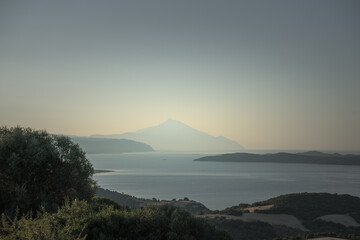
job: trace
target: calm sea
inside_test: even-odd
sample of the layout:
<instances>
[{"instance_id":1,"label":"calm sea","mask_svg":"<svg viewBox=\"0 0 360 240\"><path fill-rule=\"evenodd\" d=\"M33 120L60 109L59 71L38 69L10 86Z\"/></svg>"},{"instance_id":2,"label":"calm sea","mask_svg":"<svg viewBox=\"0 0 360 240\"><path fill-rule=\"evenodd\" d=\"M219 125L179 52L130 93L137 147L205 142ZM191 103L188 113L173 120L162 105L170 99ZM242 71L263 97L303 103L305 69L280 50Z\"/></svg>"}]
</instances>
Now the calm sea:
<instances>
[{"instance_id":1,"label":"calm sea","mask_svg":"<svg viewBox=\"0 0 360 240\"><path fill-rule=\"evenodd\" d=\"M324 192L355 195L360 197L360 166L321 165L313 164L254 163L208 162L195 162L191 160L204 156L200 154L168 153L148 153L106 154L87 154L88 159L92 162L95 169L104 169L113 170L116 172L97 174L93 176L101 187L132 195L138 197L164 199L182 198L186 197L200 202L212 210L221 209L241 203L251 203L264 200L283 194L301 192Z\"/></svg>"}]
</instances>

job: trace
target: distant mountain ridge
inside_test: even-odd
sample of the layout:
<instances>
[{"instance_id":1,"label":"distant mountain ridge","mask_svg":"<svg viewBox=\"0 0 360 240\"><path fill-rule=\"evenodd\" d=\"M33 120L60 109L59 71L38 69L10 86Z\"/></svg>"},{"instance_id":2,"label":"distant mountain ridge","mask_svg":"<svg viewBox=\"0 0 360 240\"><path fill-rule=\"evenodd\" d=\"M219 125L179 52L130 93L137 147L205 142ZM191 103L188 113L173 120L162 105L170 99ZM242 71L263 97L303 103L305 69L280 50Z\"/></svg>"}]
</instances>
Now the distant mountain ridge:
<instances>
[{"instance_id":1,"label":"distant mountain ridge","mask_svg":"<svg viewBox=\"0 0 360 240\"><path fill-rule=\"evenodd\" d=\"M316 151L307 151L309 152L295 153L284 153L284 152L272 154L262 154L240 153L227 154L212 156L208 156L193 160L196 161L206 161L229 162L261 162L284 163L296 163L319 164L323 164L346 165L360 165L360 155L354 155L350 154L344 155L338 153L330 154L320 152Z\"/></svg>"},{"instance_id":2,"label":"distant mountain ridge","mask_svg":"<svg viewBox=\"0 0 360 240\"><path fill-rule=\"evenodd\" d=\"M139 142L131 140L125 139L117 139L99 138L85 137L71 136L70 138L76 143L78 143L83 150L88 154L99 153L114 153L137 152L152 152L154 151L152 147L146 144Z\"/></svg>"},{"instance_id":3,"label":"distant mountain ridge","mask_svg":"<svg viewBox=\"0 0 360 240\"><path fill-rule=\"evenodd\" d=\"M230 140L224 137L215 137L195 129L181 122L170 119L159 125L142 129L135 132L130 132L122 134L102 135L93 135L90 137L98 138L98 137L102 138L131 139L131 140L143 142L152 146L155 150L176 151L211 151L215 152L218 151L225 152L242 150L244 148L235 141Z\"/></svg>"}]
</instances>

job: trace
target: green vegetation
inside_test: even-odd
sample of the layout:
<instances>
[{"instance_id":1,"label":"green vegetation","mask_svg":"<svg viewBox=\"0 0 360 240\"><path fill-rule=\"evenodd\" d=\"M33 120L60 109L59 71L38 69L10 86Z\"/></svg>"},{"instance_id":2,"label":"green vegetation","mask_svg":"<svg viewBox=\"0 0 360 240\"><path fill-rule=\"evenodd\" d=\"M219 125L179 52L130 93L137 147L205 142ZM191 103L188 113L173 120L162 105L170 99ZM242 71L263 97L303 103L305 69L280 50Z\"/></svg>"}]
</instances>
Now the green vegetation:
<instances>
[{"instance_id":1,"label":"green vegetation","mask_svg":"<svg viewBox=\"0 0 360 240\"><path fill-rule=\"evenodd\" d=\"M257 211L259 212L281 214L288 214L293 215L306 222L311 221L318 217L330 214L351 214L356 221L360 222L359 213L360 215L360 198L354 196L348 195L343 195L324 193L297 193L295 194L291 194L283 195L273 198L266 201L254 203L253 206L257 206L273 204L275 206L272 208L267 210Z\"/></svg>"},{"instance_id":2,"label":"green vegetation","mask_svg":"<svg viewBox=\"0 0 360 240\"><path fill-rule=\"evenodd\" d=\"M221 218L216 219L208 219L208 221L211 225L215 226L219 229L223 230L230 234L231 238L232 236L234 240L239 240L243 239L250 240L266 240L266 239L270 240L277 236L272 226L269 224L262 222L254 221L256 222L246 222L239 220L232 220Z\"/></svg>"},{"instance_id":3,"label":"green vegetation","mask_svg":"<svg viewBox=\"0 0 360 240\"><path fill-rule=\"evenodd\" d=\"M227 231L235 239L251 239L246 235L257 236L253 239L272 239L265 236L275 236L279 239L304 239L323 236L338 237L348 239L360 239L360 227L348 227L341 224L323 220L318 218L326 215L341 214L346 214L352 216L359 224L360 208L360 198L348 195L343 195L324 193L297 193L279 196L265 201L255 203L251 205L245 204L240 204L221 211L213 211L212 214L223 214L235 216L240 216L245 212L247 212L246 208L260 206L273 205L273 207L265 210L255 210L256 212L270 214L288 214L297 217L310 232L305 232L301 230L287 227L283 225L265 226L259 225L260 224L248 226L243 229L244 223L238 220L236 221L219 217L209 221L220 229ZM267 235L261 237L261 232L269 230ZM248 224L254 224L253 222Z\"/></svg>"},{"instance_id":4,"label":"green vegetation","mask_svg":"<svg viewBox=\"0 0 360 240\"><path fill-rule=\"evenodd\" d=\"M17 206L20 213L24 213L30 210L36 211L42 206L48 211L55 211L59 205L61 205L66 197L71 200L76 198L83 199L89 199L94 195L95 189L95 184L91 177L93 173L93 168L90 162L86 159L85 154L78 145L73 143L68 137L50 135L43 131L36 131L29 128L14 127L14 128L0 127L0 212L13 212Z\"/></svg>"},{"instance_id":5,"label":"green vegetation","mask_svg":"<svg viewBox=\"0 0 360 240\"><path fill-rule=\"evenodd\" d=\"M338 234L347 235L359 236L360 238L360 227L347 227L341 224L339 224L331 222L318 219L313 221L304 222L304 225L312 232L316 232L314 233L321 232L334 233Z\"/></svg>"},{"instance_id":6,"label":"green vegetation","mask_svg":"<svg viewBox=\"0 0 360 240\"><path fill-rule=\"evenodd\" d=\"M83 239L91 240L112 239L152 239L156 240L167 239L171 240L182 239L193 240L197 239L222 240L228 240L232 238L224 232L218 231L214 227L207 224L205 220L195 218L188 213L171 206L167 205L160 207L153 206L140 209L126 209L108 199L95 197L92 201L85 201L75 200L71 202L67 201L56 213L39 212L34 219L30 212L18 219L16 218L10 222L3 213L0 234L0 239L8 240L13 239Z\"/></svg>"},{"instance_id":7,"label":"green vegetation","mask_svg":"<svg viewBox=\"0 0 360 240\"><path fill-rule=\"evenodd\" d=\"M317 218L325 215L334 214L348 214L354 218L358 222L360 222L360 198L349 195L343 195L324 193L298 193L296 194L290 194L272 198L266 201L255 203L252 206L256 206L274 204L273 208L266 210L258 210L257 212L280 214L288 214L293 215L300 219L303 223L303 225L313 233L325 232L346 235L360 236L360 227L347 227L343 225L318 219Z\"/></svg>"}]
</instances>

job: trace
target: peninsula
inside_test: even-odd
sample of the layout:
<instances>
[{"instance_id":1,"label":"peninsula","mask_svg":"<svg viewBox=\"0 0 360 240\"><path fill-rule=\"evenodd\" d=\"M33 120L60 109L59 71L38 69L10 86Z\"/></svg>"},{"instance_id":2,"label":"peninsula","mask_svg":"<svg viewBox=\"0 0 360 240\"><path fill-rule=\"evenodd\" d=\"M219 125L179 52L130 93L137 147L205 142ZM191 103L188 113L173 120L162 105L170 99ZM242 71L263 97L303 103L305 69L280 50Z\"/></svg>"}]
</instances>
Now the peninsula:
<instances>
[{"instance_id":1,"label":"peninsula","mask_svg":"<svg viewBox=\"0 0 360 240\"><path fill-rule=\"evenodd\" d=\"M293 163L316 164L321 164L344 165L360 165L360 155L346 154L347 155L337 153L331 154L321 152L317 151L307 151L309 152L295 153L287 153L283 152L272 154L261 154L243 153L221 154L223 155L208 156L193 160L196 161L205 161L228 162L258 162L281 163Z\"/></svg>"}]
</instances>

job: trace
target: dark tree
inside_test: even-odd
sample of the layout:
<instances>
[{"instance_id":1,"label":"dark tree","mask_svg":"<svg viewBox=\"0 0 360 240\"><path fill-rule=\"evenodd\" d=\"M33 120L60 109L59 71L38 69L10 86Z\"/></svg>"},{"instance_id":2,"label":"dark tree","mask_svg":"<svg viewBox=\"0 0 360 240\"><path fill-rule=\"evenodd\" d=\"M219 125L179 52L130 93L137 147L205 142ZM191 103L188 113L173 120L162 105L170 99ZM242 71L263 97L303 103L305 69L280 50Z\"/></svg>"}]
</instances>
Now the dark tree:
<instances>
[{"instance_id":1,"label":"dark tree","mask_svg":"<svg viewBox=\"0 0 360 240\"><path fill-rule=\"evenodd\" d=\"M94 195L95 183L92 179L93 168L90 162L86 159L85 152L81 150L79 146L71 141L68 137L60 136L50 135L44 131L38 131L28 128L16 127L12 128L0 127L0 212L7 211L11 213L17 206L22 213L31 209L36 210L43 206L50 211L55 210L57 206L61 205L65 198L74 199L74 198L85 199L89 199Z\"/></svg>"}]
</instances>

